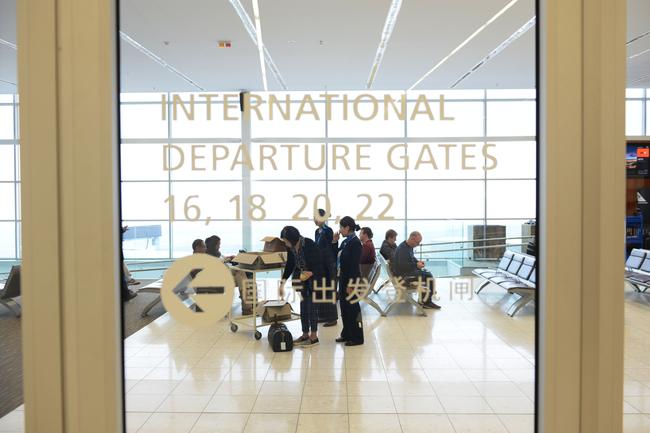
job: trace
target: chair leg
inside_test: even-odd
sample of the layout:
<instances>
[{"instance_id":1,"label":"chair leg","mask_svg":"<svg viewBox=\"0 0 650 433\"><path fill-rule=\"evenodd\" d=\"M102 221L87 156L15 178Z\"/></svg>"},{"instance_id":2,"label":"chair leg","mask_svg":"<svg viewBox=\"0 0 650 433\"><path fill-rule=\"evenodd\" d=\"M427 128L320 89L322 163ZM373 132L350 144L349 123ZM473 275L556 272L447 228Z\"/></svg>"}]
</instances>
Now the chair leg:
<instances>
[{"instance_id":1,"label":"chair leg","mask_svg":"<svg viewBox=\"0 0 650 433\"><path fill-rule=\"evenodd\" d=\"M378 294L384 287L390 283L390 281L388 280L386 280L380 284L378 288L374 289L373 288L373 293Z\"/></svg>"},{"instance_id":2,"label":"chair leg","mask_svg":"<svg viewBox=\"0 0 650 433\"><path fill-rule=\"evenodd\" d=\"M20 304L19 304L15 301L12 299L8 299L6 300L0 300L0 304L4 305L7 308L18 318L22 317L21 316L21 309Z\"/></svg>"},{"instance_id":3,"label":"chair leg","mask_svg":"<svg viewBox=\"0 0 650 433\"><path fill-rule=\"evenodd\" d=\"M141 318L145 318L148 314L149 311L160 302L161 302L161 297L157 296L154 300L147 305L142 311L140 315Z\"/></svg>"},{"instance_id":4,"label":"chair leg","mask_svg":"<svg viewBox=\"0 0 650 433\"><path fill-rule=\"evenodd\" d=\"M514 303L512 305L509 310L507 314L511 317L514 317L517 313L520 310L524 307L535 298L531 295L525 295L527 296L522 296Z\"/></svg>"},{"instance_id":5,"label":"chair leg","mask_svg":"<svg viewBox=\"0 0 650 433\"><path fill-rule=\"evenodd\" d=\"M482 290L490 284L490 281L488 280L487 279L484 283L475 290L475 294L479 294Z\"/></svg>"},{"instance_id":6,"label":"chair leg","mask_svg":"<svg viewBox=\"0 0 650 433\"><path fill-rule=\"evenodd\" d=\"M385 313L378 304L373 300L367 297L361 299L361 301L365 302L366 303L375 309L382 317L386 317L386 311Z\"/></svg>"}]
</instances>

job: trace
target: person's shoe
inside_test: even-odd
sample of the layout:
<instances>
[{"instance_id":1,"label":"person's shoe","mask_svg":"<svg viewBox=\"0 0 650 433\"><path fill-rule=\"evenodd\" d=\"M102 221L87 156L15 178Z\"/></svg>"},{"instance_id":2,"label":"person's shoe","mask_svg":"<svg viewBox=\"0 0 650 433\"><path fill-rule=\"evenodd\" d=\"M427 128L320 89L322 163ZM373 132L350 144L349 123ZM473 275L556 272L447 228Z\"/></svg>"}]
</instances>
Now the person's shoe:
<instances>
[{"instance_id":1,"label":"person's shoe","mask_svg":"<svg viewBox=\"0 0 650 433\"><path fill-rule=\"evenodd\" d=\"M435 307L433 307L428 303L419 303L420 306L425 309L432 309Z\"/></svg>"},{"instance_id":2,"label":"person's shoe","mask_svg":"<svg viewBox=\"0 0 650 433\"><path fill-rule=\"evenodd\" d=\"M428 302L424 304L424 308L433 309L437 309L437 310L441 309L441 306L431 301L428 301Z\"/></svg>"},{"instance_id":3,"label":"person's shoe","mask_svg":"<svg viewBox=\"0 0 650 433\"><path fill-rule=\"evenodd\" d=\"M360 342L347 341L345 344L345 346L351 347L349 346L356 346L361 345L364 343Z\"/></svg>"},{"instance_id":4,"label":"person's shoe","mask_svg":"<svg viewBox=\"0 0 650 433\"><path fill-rule=\"evenodd\" d=\"M325 323L323 326L324 327L329 327L336 326L337 324L337 320L334 321Z\"/></svg>"},{"instance_id":5,"label":"person's shoe","mask_svg":"<svg viewBox=\"0 0 650 433\"><path fill-rule=\"evenodd\" d=\"M123 301L126 302L130 301L138 295L137 292L129 290L128 293Z\"/></svg>"},{"instance_id":6,"label":"person's shoe","mask_svg":"<svg viewBox=\"0 0 650 433\"><path fill-rule=\"evenodd\" d=\"M294 346L301 345L303 345L310 341L309 337L303 336L301 336L293 341Z\"/></svg>"},{"instance_id":7,"label":"person's shoe","mask_svg":"<svg viewBox=\"0 0 650 433\"><path fill-rule=\"evenodd\" d=\"M128 285L138 285L142 282L136 280L132 278L131 279L127 281Z\"/></svg>"},{"instance_id":8,"label":"person's shoe","mask_svg":"<svg viewBox=\"0 0 650 433\"><path fill-rule=\"evenodd\" d=\"M313 340L312 340L308 338L307 339L304 343L300 344L301 347L311 347L315 346L319 344L319 339L317 338Z\"/></svg>"},{"instance_id":9,"label":"person's shoe","mask_svg":"<svg viewBox=\"0 0 650 433\"><path fill-rule=\"evenodd\" d=\"M338 343L346 343L347 341L347 340L341 337L339 337L335 339L335 342Z\"/></svg>"}]
</instances>

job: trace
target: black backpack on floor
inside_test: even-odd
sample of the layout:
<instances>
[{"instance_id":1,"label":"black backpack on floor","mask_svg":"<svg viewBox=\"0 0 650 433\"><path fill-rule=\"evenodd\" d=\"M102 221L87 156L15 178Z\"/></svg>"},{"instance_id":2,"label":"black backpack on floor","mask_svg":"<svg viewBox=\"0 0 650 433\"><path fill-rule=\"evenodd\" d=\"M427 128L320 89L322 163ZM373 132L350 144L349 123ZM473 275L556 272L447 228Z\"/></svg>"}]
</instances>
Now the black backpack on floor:
<instances>
[{"instance_id":1,"label":"black backpack on floor","mask_svg":"<svg viewBox=\"0 0 650 433\"><path fill-rule=\"evenodd\" d=\"M270 325L268 333L268 340L271 347L274 352L285 352L292 351L293 347L293 339L292 335L285 324L277 321Z\"/></svg>"}]
</instances>

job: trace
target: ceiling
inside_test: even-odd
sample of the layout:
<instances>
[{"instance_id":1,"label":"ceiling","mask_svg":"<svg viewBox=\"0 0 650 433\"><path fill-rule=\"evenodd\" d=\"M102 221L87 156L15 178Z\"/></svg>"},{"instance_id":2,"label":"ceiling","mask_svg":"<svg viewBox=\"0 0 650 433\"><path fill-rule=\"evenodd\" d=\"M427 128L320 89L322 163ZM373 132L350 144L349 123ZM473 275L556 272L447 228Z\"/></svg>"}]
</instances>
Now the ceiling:
<instances>
[{"instance_id":1,"label":"ceiling","mask_svg":"<svg viewBox=\"0 0 650 433\"><path fill-rule=\"evenodd\" d=\"M260 0L260 13L264 43L290 90L365 90L391 0ZM122 0L120 6L120 28L133 39L204 89L217 91L261 90L262 84L258 51L230 2L225 0ZM471 34L507 4L509 0L404 0L372 89L404 89L409 87ZM520 0L419 84L418 89L446 89L534 16L534 0ZM529 88L535 85L535 33L533 28L460 83L458 88ZM122 91L196 91L196 87L123 40L121 44L121 75ZM628 84L632 87L650 87L650 36L628 45L628 56L649 51L628 61ZM628 40L650 30L650 0L628 0ZM0 93L15 92L16 74L16 51L0 43ZM0 39L16 43L15 0L0 0ZM269 90L281 90L280 86L267 68ZM251 0L240 0L249 17L253 17ZM219 40L232 40L232 48L220 49L216 46Z\"/></svg>"}]
</instances>

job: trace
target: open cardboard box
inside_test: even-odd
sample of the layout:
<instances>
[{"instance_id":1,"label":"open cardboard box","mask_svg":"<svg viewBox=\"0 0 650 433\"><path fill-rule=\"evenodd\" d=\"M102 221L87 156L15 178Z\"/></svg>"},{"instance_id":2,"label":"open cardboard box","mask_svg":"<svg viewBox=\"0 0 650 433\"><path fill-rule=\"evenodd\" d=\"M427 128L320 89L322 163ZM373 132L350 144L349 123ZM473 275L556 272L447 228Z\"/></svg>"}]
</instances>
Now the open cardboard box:
<instances>
[{"instance_id":1,"label":"open cardboard box","mask_svg":"<svg viewBox=\"0 0 650 433\"><path fill-rule=\"evenodd\" d=\"M273 236L267 236L261 239L264 243L263 252L286 252L287 248L284 242L281 238Z\"/></svg>"},{"instance_id":2,"label":"open cardboard box","mask_svg":"<svg viewBox=\"0 0 650 433\"><path fill-rule=\"evenodd\" d=\"M241 268L249 269L253 270L258 269L265 269L282 267L286 264L287 254L286 252L247 252L239 253L233 260Z\"/></svg>"},{"instance_id":3,"label":"open cardboard box","mask_svg":"<svg viewBox=\"0 0 650 433\"><path fill-rule=\"evenodd\" d=\"M264 322L272 322L277 321L290 320L292 317L293 310L290 304L284 300L268 300L259 304L256 312L258 316L261 316Z\"/></svg>"}]
</instances>

